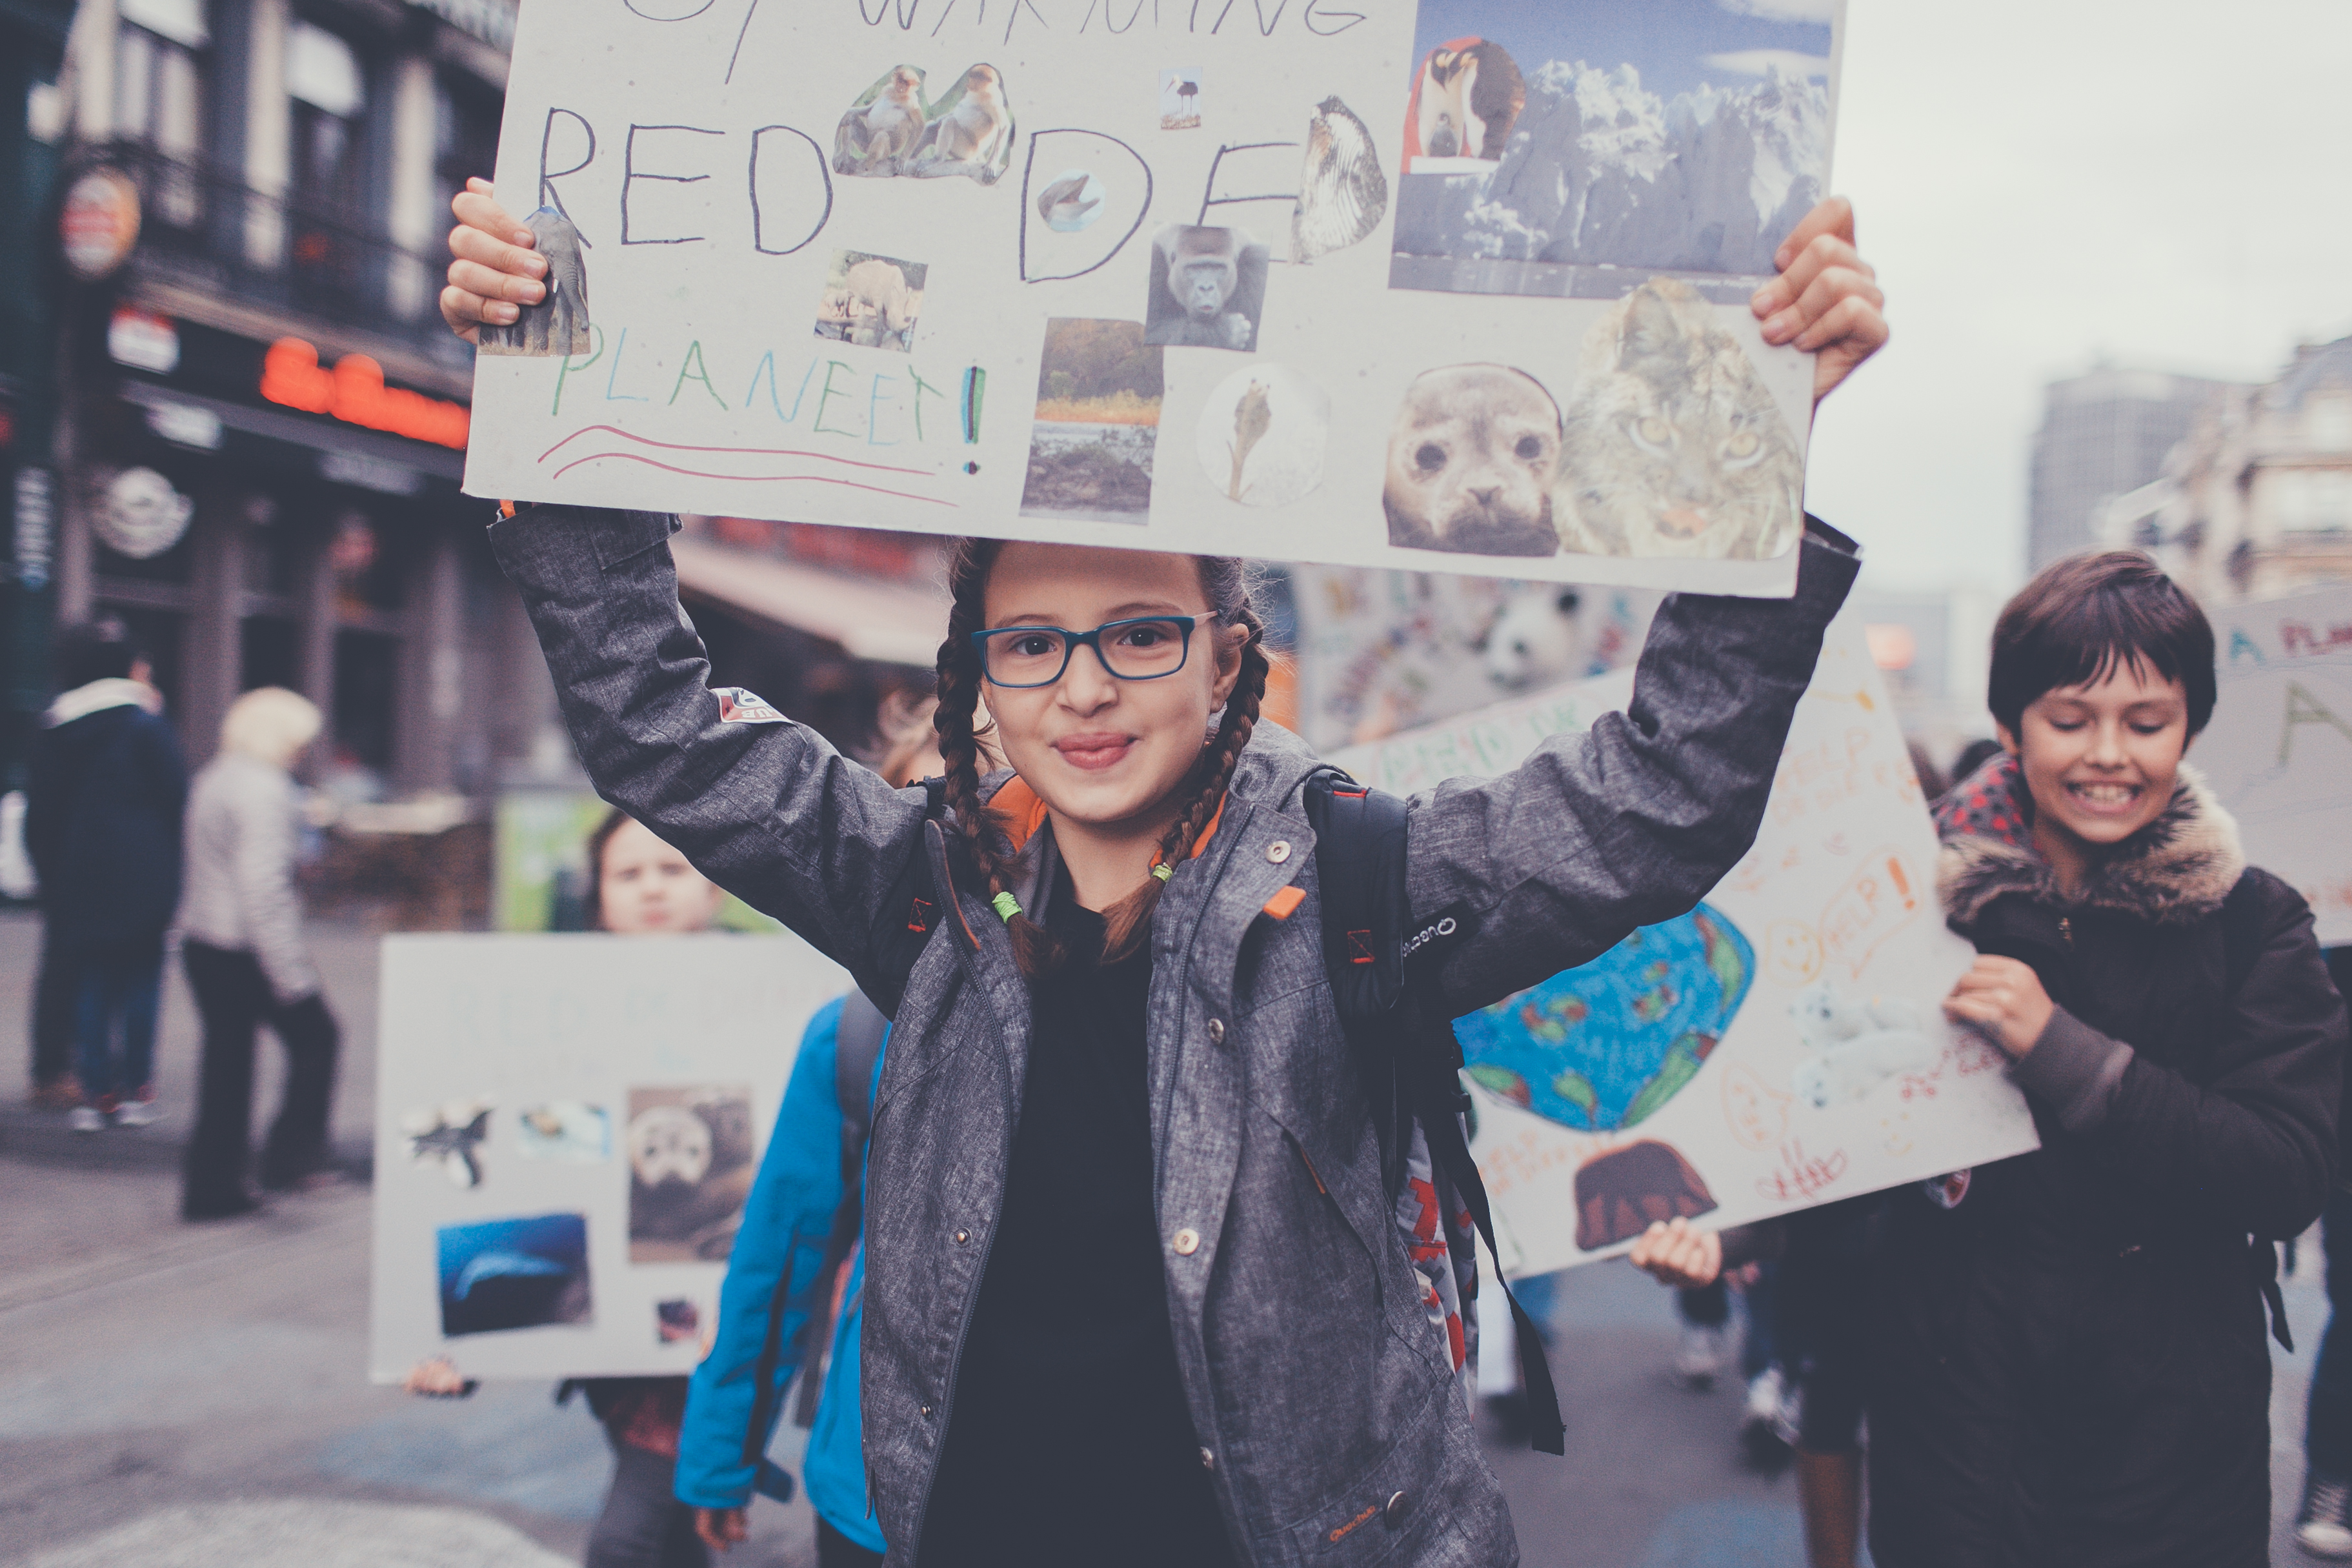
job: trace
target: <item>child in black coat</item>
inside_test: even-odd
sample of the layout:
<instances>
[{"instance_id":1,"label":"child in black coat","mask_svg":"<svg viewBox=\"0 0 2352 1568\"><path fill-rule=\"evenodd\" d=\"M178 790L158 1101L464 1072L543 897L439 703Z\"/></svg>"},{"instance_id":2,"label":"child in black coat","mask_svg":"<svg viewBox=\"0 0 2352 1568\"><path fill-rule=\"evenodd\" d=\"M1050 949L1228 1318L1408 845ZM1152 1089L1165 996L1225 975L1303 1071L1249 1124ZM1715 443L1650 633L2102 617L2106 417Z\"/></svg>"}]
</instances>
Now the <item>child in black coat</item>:
<instances>
[{"instance_id":1,"label":"child in black coat","mask_svg":"<svg viewBox=\"0 0 2352 1568\"><path fill-rule=\"evenodd\" d=\"M2267 1317L2283 1338L2272 1245L2312 1223L2334 1184L2346 1010L2327 976L2305 900L2277 876L2246 866L2234 824L2181 758L2215 704L2214 639L2201 610L2145 556L2121 552L2070 558L2043 572L2006 607L1995 631L1990 699L2004 749L1939 805L1947 920L1980 954L1944 1004L1947 1015L2000 1046L2032 1106L2043 1145L2038 1152L1897 1193L1874 1269L1869 1403L1871 1552L1882 1568L2130 1565L2220 1568L2266 1563L2270 1525ZM1636 1260L1677 1283L1710 1271L1716 1238L1663 1226Z\"/></svg>"}]
</instances>

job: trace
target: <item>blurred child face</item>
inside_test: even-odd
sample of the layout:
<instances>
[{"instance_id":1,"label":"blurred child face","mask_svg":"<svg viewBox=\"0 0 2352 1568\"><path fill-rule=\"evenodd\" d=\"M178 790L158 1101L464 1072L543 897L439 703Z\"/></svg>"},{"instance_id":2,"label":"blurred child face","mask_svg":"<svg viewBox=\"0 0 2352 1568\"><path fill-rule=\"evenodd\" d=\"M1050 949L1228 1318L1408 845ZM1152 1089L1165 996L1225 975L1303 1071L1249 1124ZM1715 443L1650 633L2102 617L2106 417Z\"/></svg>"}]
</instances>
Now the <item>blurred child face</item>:
<instances>
[{"instance_id":1,"label":"blurred child face","mask_svg":"<svg viewBox=\"0 0 2352 1568\"><path fill-rule=\"evenodd\" d=\"M682 854L633 819L623 822L605 843L600 869L599 900L602 930L619 935L706 931L715 920L722 897L721 890L695 869Z\"/></svg>"},{"instance_id":2,"label":"blurred child face","mask_svg":"<svg viewBox=\"0 0 2352 1568\"><path fill-rule=\"evenodd\" d=\"M1076 647L1060 680L1049 687L985 689L1007 762L1059 817L1106 829L1149 827L1185 781L1239 673L1241 630L1204 620L1193 630L1182 668L1145 681L1114 679L1090 647ZM1081 632L1131 616L1201 615L1210 609L1195 563L1182 554L1012 542L998 556L986 584L985 609L989 627L1046 624Z\"/></svg>"},{"instance_id":3,"label":"blurred child face","mask_svg":"<svg viewBox=\"0 0 2352 1568\"><path fill-rule=\"evenodd\" d=\"M2016 732L2001 728L2001 742L2018 756L2037 812L2036 834L2063 833L2071 847L2103 847L2119 843L2151 822L2169 802L2189 740L2187 695L2180 680L2162 679L2145 664L2126 662L2093 683L2048 690L2024 709Z\"/></svg>"}]
</instances>

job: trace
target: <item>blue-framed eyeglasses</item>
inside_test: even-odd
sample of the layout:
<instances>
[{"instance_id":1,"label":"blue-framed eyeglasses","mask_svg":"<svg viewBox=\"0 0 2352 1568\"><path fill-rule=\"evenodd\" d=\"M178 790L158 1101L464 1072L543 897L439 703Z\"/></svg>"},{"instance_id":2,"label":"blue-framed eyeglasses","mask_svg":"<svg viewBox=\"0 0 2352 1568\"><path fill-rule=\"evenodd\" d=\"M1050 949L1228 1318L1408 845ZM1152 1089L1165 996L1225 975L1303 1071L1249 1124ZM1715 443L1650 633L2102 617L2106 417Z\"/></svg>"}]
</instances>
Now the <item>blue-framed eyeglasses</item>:
<instances>
[{"instance_id":1,"label":"blue-framed eyeglasses","mask_svg":"<svg viewBox=\"0 0 2352 1568\"><path fill-rule=\"evenodd\" d=\"M1119 680L1141 680L1163 678L1182 669L1189 655L1189 640L1197 625L1220 618L1219 611L1194 616L1156 616L1117 620L1083 633L1049 626L1021 626L987 629L970 634L989 683L1006 688L1048 687L1061 680L1076 647L1091 646L1107 672Z\"/></svg>"}]
</instances>

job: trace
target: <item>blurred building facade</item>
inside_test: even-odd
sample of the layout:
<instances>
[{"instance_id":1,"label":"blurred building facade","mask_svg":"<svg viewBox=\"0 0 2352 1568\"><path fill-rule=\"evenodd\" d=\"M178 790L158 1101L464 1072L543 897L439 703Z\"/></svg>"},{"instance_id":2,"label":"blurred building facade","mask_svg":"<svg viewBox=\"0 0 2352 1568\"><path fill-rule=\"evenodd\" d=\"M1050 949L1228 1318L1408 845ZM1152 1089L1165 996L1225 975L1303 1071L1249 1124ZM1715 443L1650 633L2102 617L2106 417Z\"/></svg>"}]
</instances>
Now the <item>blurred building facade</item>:
<instances>
[{"instance_id":1,"label":"blurred building facade","mask_svg":"<svg viewBox=\"0 0 2352 1568\"><path fill-rule=\"evenodd\" d=\"M74 0L7 0L0 8L0 790L16 786L7 768L25 728L48 700L47 657L55 542L55 473L49 456L55 413L57 268L53 192L64 125L58 79L74 11Z\"/></svg>"},{"instance_id":2,"label":"blurred building facade","mask_svg":"<svg viewBox=\"0 0 2352 1568\"><path fill-rule=\"evenodd\" d=\"M501 698L529 668L527 635L482 542L483 505L460 498L472 355L439 325L435 245L452 190L493 160L514 9L510 0L81 0L62 79L66 141L57 233L62 256L54 607L62 620L110 610L137 628L193 759L209 755L222 714L240 690L268 683L304 690L327 716L320 781L350 799L478 794L530 745L530 708Z\"/></svg>"},{"instance_id":3,"label":"blurred building facade","mask_svg":"<svg viewBox=\"0 0 2352 1568\"><path fill-rule=\"evenodd\" d=\"M2278 378L2264 385L2229 389L2207 406L2168 456L2160 477L2110 505L2102 524L2106 542L2148 549L2209 604L2289 594L2320 583L2352 581L2352 338L2300 347Z\"/></svg>"},{"instance_id":4,"label":"blurred building facade","mask_svg":"<svg viewBox=\"0 0 2352 1568\"><path fill-rule=\"evenodd\" d=\"M1967 743L1992 733L1986 702L1991 631L2003 598L1986 586L1955 586L1930 592L1896 592L1875 588L1865 579L1851 595L1852 613L1863 621L1874 660L1881 670L1905 735L1917 742L1939 766L1947 766Z\"/></svg>"},{"instance_id":5,"label":"blurred building facade","mask_svg":"<svg viewBox=\"0 0 2352 1568\"><path fill-rule=\"evenodd\" d=\"M2048 384L2042 418L2032 446L2028 573L2037 572L2053 561L2099 545L2104 510L2112 500L2158 479L2167 456L2212 399L2236 384L2146 370L2103 365L2084 374Z\"/></svg>"}]
</instances>

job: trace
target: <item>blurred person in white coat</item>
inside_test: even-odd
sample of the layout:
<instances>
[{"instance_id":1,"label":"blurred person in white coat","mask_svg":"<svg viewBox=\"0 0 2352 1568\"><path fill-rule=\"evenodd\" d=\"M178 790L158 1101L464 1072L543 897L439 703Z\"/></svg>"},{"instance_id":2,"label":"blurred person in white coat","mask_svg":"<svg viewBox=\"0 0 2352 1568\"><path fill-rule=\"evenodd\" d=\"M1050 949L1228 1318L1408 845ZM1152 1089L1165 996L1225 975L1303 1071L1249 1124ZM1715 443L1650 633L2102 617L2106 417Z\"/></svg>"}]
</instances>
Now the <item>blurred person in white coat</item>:
<instances>
[{"instance_id":1,"label":"blurred person in white coat","mask_svg":"<svg viewBox=\"0 0 2352 1568\"><path fill-rule=\"evenodd\" d=\"M287 1052L289 1068L282 1100L261 1156L259 1178L265 1189L293 1190L331 1177L326 1134L341 1035L301 936L302 906L294 881L299 838L299 795L290 771L320 731L320 715L309 700L284 689L261 688L237 698L223 721L220 753L198 773L192 786L186 827L186 887L181 912L184 963L202 1016L204 1035L197 1126L185 1152L183 1215L193 1221L250 1212L259 1203L247 1183L256 1030L267 1022Z\"/></svg>"}]
</instances>

